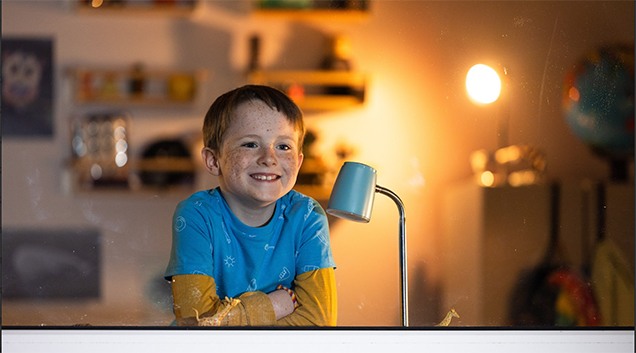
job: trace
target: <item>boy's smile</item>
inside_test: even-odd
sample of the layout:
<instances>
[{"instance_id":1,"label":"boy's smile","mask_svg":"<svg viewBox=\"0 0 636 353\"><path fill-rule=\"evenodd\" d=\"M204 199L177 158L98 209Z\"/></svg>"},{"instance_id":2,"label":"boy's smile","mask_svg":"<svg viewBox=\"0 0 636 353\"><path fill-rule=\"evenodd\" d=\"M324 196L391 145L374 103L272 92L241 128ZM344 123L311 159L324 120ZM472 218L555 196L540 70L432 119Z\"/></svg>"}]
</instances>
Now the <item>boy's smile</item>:
<instances>
[{"instance_id":1,"label":"boy's smile","mask_svg":"<svg viewBox=\"0 0 636 353\"><path fill-rule=\"evenodd\" d=\"M276 175L275 175L253 174L252 177L258 180L265 181L271 181L276 179L280 177Z\"/></svg>"},{"instance_id":2,"label":"boy's smile","mask_svg":"<svg viewBox=\"0 0 636 353\"><path fill-rule=\"evenodd\" d=\"M207 168L212 174L218 176L222 194L235 214L246 224L266 222L273 212L275 201L291 190L295 183L303 158L299 144L299 133L283 114L271 108L258 99L240 104L234 112L234 118L224 135L219 151L203 150L202 155Z\"/></svg>"}]
</instances>

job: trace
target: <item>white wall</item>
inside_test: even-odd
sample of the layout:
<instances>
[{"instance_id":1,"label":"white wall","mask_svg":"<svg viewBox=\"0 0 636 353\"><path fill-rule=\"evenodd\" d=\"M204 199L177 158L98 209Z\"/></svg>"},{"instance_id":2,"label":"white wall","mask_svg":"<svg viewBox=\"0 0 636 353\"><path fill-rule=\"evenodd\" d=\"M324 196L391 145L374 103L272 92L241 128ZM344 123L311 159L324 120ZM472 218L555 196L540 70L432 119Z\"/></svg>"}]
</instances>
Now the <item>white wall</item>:
<instances>
[{"instance_id":1,"label":"white wall","mask_svg":"<svg viewBox=\"0 0 636 353\"><path fill-rule=\"evenodd\" d=\"M215 96L245 82L248 37L253 33L261 34L264 68L311 66L322 53L324 35L339 32L347 34L352 42L354 67L371 75L366 106L357 110L308 115L307 123L320 132L320 150L331 156L335 145L344 142L355 147L354 159L378 168L378 183L397 192L406 204L411 286L411 320L413 325L432 325L449 309L439 307L441 252L441 195L448 186L471 175L468 157L473 150L498 147L495 132L497 107L474 107L465 96L462 83L466 70L479 60L495 60L511 69L511 100L510 142L534 144L547 152L549 177L571 180L608 178L607 166L570 133L560 110L563 75L583 53L603 43L634 40L634 2L503 2L373 1L371 17L362 21L339 21L303 22L254 17L247 2L205 1L189 19L108 15L79 15L64 1L2 1L2 36L48 36L55 40L56 79L55 136L49 140L19 140L2 137L2 225L39 228L92 225L101 228L105 239L103 299L89 303L28 304L3 302L3 324L44 324L88 322L99 325L162 325L171 318L161 302L153 304L148 295L148 284L161 273L167 261L170 243L169 220L174 205L182 195L106 193L80 194L64 192L63 181L64 163L69 156L68 119L78 111L72 106L64 69L73 65L126 66L138 60L155 67L207 68L211 73L200 103L188 110L133 110L133 152L138 152L145 142L156 137L198 130L207 106ZM379 195L370 225L339 221L332 225L332 241L338 267L339 321L341 325L396 325L400 323L397 244L397 211L391 201ZM206 177L199 183L202 188L212 182Z\"/></svg>"}]
</instances>

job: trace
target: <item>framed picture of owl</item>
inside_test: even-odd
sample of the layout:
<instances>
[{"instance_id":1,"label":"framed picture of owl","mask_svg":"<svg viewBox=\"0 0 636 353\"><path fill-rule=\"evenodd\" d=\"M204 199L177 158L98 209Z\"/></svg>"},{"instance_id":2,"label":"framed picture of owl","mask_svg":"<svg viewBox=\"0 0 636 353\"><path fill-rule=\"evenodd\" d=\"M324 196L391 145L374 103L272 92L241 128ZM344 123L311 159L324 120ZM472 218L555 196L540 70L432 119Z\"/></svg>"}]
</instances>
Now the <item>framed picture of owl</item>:
<instances>
[{"instance_id":1,"label":"framed picture of owl","mask_svg":"<svg viewBox=\"0 0 636 353\"><path fill-rule=\"evenodd\" d=\"M2 137L44 137L53 137L53 114L54 92L53 83L54 71L53 40L49 38L33 38L3 37L1 41L2 68L1 75L2 90L1 97L2 125Z\"/></svg>"}]
</instances>

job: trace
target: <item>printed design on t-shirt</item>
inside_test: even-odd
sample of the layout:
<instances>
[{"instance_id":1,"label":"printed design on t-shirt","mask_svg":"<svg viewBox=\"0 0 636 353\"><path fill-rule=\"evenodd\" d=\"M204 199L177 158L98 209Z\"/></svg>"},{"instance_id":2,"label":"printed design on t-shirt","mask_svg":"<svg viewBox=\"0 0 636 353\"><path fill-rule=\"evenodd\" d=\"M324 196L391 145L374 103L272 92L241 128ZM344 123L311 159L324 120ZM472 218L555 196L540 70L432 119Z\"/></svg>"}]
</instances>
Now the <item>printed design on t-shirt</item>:
<instances>
[{"instance_id":1,"label":"printed design on t-shirt","mask_svg":"<svg viewBox=\"0 0 636 353\"><path fill-rule=\"evenodd\" d=\"M249 292L256 291L257 287L257 282L255 278L252 278L252 279L246 290L247 291Z\"/></svg>"},{"instance_id":2,"label":"printed design on t-shirt","mask_svg":"<svg viewBox=\"0 0 636 353\"><path fill-rule=\"evenodd\" d=\"M236 263L235 258L229 255L227 255L224 259L224 265L229 268L233 267L235 264Z\"/></svg>"},{"instance_id":3,"label":"printed design on t-shirt","mask_svg":"<svg viewBox=\"0 0 636 353\"><path fill-rule=\"evenodd\" d=\"M275 246L269 245L270 244L265 244L264 246L264 250L267 251L275 249Z\"/></svg>"},{"instance_id":4,"label":"printed design on t-shirt","mask_svg":"<svg viewBox=\"0 0 636 353\"><path fill-rule=\"evenodd\" d=\"M280 275L278 276L280 281L283 281L289 278L291 274L288 268L287 267L283 267L282 271L278 274Z\"/></svg>"},{"instance_id":5,"label":"printed design on t-shirt","mask_svg":"<svg viewBox=\"0 0 636 353\"><path fill-rule=\"evenodd\" d=\"M325 233L324 229L320 229L316 234L316 235L322 244L326 245L330 244L329 243L329 241Z\"/></svg>"},{"instance_id":6,"label":"printed design on t-shirt","mask_svg":"<svg viewBox=\"0 0 636 353\"><path fill-rule=\"evenodd\" d=\"M174 226L175 231L178 232L179 232L183 231L186 227L186 221L184 217L182 216L178 216L175 221Z\"/></svg>"},{"instance_id":7,"label":"printed design on t-shirt","mask_svg":"<svg viewBox=\"0 0 636 353\"><path fill-rule=\"evenodd\" d=\"M202 201L198 200L193 204L198 207L202 206L203 202L202 204Z\"/></svg>"},{"instance_id":8,"label":"printed design on t-shirt","mask_svg":"<svg viewBox=\"0 0 636 353\"><path fill-rule=\"evenodd\" d=\"M304 271L306 272L319 269L319 267L318 266L310 265L305 265L303 268Z\"/></svg>"},{"instance_id":9,"label":"printed design on t-shirt","mask_svg":"<svg viewBox=\"0 0 636 353\"><path fill-rule=\"evenodd\" d=\"M315 209L315 204L314 206L313 202L308 202L307 205L307 211L304 215L304 220L306 221L309 217L313 211L314 207Z\"/></svg>"},{"instance_id":10,"label":"printed design on t-shirt","mask_svg":"<svg viewBox=\"0 0 636 353\"><path fill-rule=\"evenodd\" d=\"M222 230L223 232L227 243L229 244L231 243L231 239L228 231L224 222L221 222Z\"/></svg>"}]
</instances>

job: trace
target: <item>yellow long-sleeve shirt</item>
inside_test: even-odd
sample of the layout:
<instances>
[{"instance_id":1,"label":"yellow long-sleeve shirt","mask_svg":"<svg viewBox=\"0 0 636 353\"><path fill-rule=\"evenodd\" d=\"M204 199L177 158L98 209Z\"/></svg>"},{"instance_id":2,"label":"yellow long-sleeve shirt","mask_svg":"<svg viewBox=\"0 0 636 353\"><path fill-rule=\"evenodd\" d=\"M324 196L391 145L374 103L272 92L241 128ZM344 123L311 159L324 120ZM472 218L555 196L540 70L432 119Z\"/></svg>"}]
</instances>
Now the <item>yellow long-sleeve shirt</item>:
<instances>
[{"instance_id":1,"label":"yellow long-sleeve shirt","mask_svg":"<svg viewBox=\"0 0 636 353\"><path fill-rule=\"evenodd\" d=\"M239 296L240 303L231 309L221 324L225 326L335 326L337 321L337 299L335 281L335 272L333 268L324 268L299 274L294 280L292 289L296 295L298 306L291 314L276 320L273 306L267 294L262 292L246 292ZM178 325L197 325L197 312L200 318L213 316L230 304L220 299L216 293L216 283L214 278L204 275L178 275L172 277L172 289L174 304L174 312Z\"/></svg>"}]
</instances>

